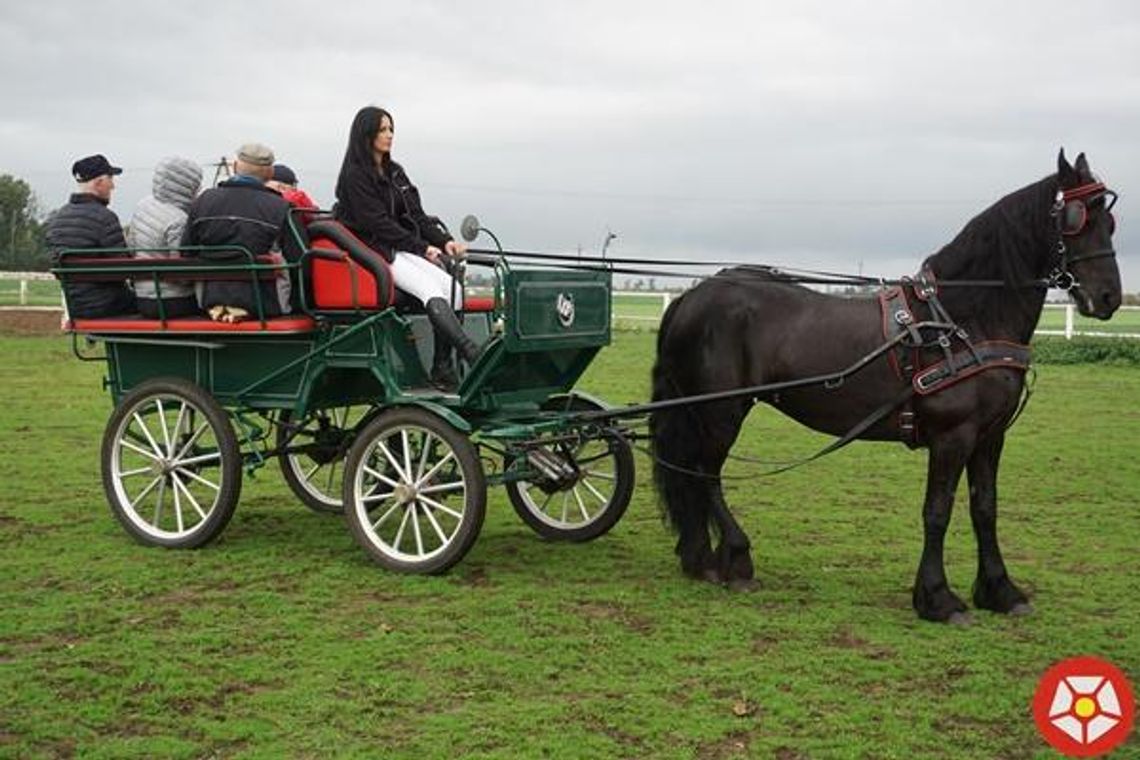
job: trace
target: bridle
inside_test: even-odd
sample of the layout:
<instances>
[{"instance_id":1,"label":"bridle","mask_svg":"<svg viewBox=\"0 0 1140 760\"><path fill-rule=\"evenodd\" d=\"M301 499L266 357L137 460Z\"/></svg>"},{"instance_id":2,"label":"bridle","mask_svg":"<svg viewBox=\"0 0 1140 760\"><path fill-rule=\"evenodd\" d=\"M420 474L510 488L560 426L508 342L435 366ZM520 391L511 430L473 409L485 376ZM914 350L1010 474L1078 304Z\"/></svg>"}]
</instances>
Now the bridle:
<instances>
[{"instance_id":1,"label":"bridle","mask_svg":"<svg viewBox=\"0 0 1140 760\"><path fill-rule=\"evenodd\" d=\"M1057 244L1053 266L1047 280L1048 286L1068 291L1079 287L1079 282L1069 269L1075 262L1116 256L1116 251L1110 246L1083 253L1072 255L1065 243L1065 238L1080 236L1088 225L1088 205L1103 199L1110 226L1110 236L1115 230L1115 221L1111 211L1117 199L1117 194L1105 186L1103 182L1096 181L1065 190L1058 189L1050 214L1055 219L1057 234Z\"/></svg>"}]
</instances>

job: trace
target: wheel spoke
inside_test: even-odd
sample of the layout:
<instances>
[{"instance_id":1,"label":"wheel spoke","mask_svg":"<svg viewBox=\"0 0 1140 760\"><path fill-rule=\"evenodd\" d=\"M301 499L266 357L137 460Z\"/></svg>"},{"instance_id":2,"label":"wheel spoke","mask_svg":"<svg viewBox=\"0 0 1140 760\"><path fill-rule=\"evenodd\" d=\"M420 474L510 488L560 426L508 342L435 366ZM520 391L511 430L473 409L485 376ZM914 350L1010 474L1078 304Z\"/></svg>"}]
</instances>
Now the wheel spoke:
<instances>
[{"instance_id":1,"label":"wheel spoke","mask_svg":"<svg viewBox=\"0 0 1140 760\"><path fill-rule=\"evenodd\" d=\"M581 479L580 484L593 494L595 498L597 498L600 503L604 505L609 501L608 497L604 495L586 479Z\"/></svg>"},{"instance_id":2,"label":"wheel spoke","mask_svg":"<svg viewBox=\"0 0 1140 760\"><path fill-rule=\"evenodd\" d=\"M405 508L403 518L401 522L396 535L392 543L393 548L399 551L399 549L403 534L409 520L410 510Z\"/></svg>"},{"instance_id":3,"label":"wheel spoke","mask_svg":"<svg viewBox=\"0 0 1140 760\"><path fill-rule=\"evenodd\" d=\"M333 460L330 464L328 477L327 480L326 493L333 493L334 480L337 462L339 460Z\"/></svg>"},{"instance_id":4,"label":"wheel spoke","mask_svg":"<svg viewBox=\"0 0 1140 760\"><path fill-rule=\"evenodd\" d=\"M319 470L322 465L320 463L316 463L308 472L302 475L302 480L306 482L310 482L313 475Z\"/></svg>"},{"instance_id":5,"label":"wheel spoke","mask_svg":"<svg viewBox=\"0 0 1140 760\"><path fill-rule=\"evenodd\" d=\"M412 516L412 523L415 540L418 553L421 556L425 554L423 539L421 531L420 522L417 516L417 502L413 501L409 506L409 510Z\"/></svg>"},{"instance_id":6,"label":"wheel spoke","mask_svg":"<svg viewBox=\"0 0 1140 760\"><path fill-rule=\"evenodd\" d=\"M181 501L177 486L172 485L171 490L176 515L178 519L178 528L179 532L183 532Z\"/></svg>"},{"instance_id":7,"label":"wheel spoke","mask_svg":"<svg viewBox=\"0 0 1140 760\"><path fill-rule=\"evenodd\" d=\"M197 430L192 433L190 437L182 447L174 459L179 461L186 454L205 430L210 426L206 420ZM191 428L193 424L193 408L191 411Z\"/></svg>"},{"instance_id":8,"label":"wheel spoke","mask_svg":"<svg viewBox=\"0 0 1140 760\"><path fill-rule=\"evenodd\" d=\"M117 475L121 478L131 477L140 474L153 472L153 468L149 466L139 468L120 472Z\"/></svg>"},{"instance_id":9,"label":"wheel spoke","mask_svg":"<svg viewBox=\"0 0 1140 760\"><path fill-rule=\"evenodd\" d=\"M377 442L377 447L381 450L385 457L394 469L399 477L405 482L411 482L409 476L402 470L400 465L395 458L384 441L381 440Z\"/></svg>"},{"instance_id":10,"label":"wheel spoke","mask_svg":"<svg viewBox=\"0 0 1140 760\"><path fill-rule=\"evenodd\" d=\"M446 545L449 539L447 537L430 509L425 507L422 511L434 529L440 541L441 545Z\"/></svg>"},{"instance_id":11,"label":"wheel spoke","mask_svg":"<svg viewBox=\"0 0 1140 760\"><path fill-rule=\"evenodd\" d=\"M158 484L163 481L162 475L158 475L140 492L130 504L130 508L133 510L154 488Z\"/></svg>"},{"instance_id":12,"label":"wheel spoke","mask_svg":"<svg viewBox=\"0 0 1140 760\"><path fill-rule=\"evenodd\" d=\"M156 402L164 445L163 452L164 456L169 456L171 452L171 443L170 432L166 420L165 412L161 398L157 398Z\"/></svg>"},{"instance_id":13,"label":"wheel spoke","mask_svg":"<svg viewBox=\"0 0 1140 760\"><path fill-rule=\"evenodd\" d=\"M395 510L401 506L397 500L389 509L383 513L379 519L372 523L371 528L373 532L376 532L381 524L387 520Z\"/></svg>"},{"instance_id":14,"label":"wheel spoke","mask_svg":"<svg viewBox=\"0 0 1140 760\"><path fill-rule=\"evenodd\" d=\"M366 465L363 465L362 469L369 475L382 482L394 488L399 485L399 482L388 477L384 474Z\"/></svg>"},{"instance_id":15,"label":"wheel spoke","mask_svg":"<svg viewBox=\"0 0 1140 760\"><path fill-rule=\"evenodd\" d=\"M425 445L421 452L420 461L416 473L415 482L417 485L423 482L424 471L428 461L431 447Z\"/></svg>"},{"instance_id":16,"label":"wheel spoke","mask_svg":"<svg viewBox=\"0 0 1140 760\"><path fill-rule=\"evenodd\" d=\"M591 478L596 478L604 480L616 481L616 475L613 473L601 472L589 469L583 468L581 470L582 474Z\"/></svg>"},{"instance_id":17,"label":"wheel spoke","mask_svg":"<svg viewBox=\"0 0 1140 760\"><path fill-rule=\"evenodd\" d=\"M457 520L462 520L463 514L437 501L421 496L419 498L424 504L448 514Z\"/></svg>"},{"instance_id":18,"label":"wheel spoke","mask_svg":"<svg viewBox=\"0 0 1140 760\"><path fill-rule=\"evenodd\" d=\"M170 474L175 487L175 493L179 489L181 489L185 497L191 504L202 520L206 519L207 515L203 510L196 499L185 485L180 481L175 473Z\"/></svg>"},{"instance_id":19,"label":"wheel spoke","mask_svg":"<svg viewBox=\"0 0 1140 760\"><path fill-rule=\"evenodd\" d=\"M185 401L183 401L180 406L173 433L171 435L171 439L168 443L168 452L173 454L173 447L177 441L181 431L187 405Z\"/></svg>"},{"instance_id":20,"label":"wheel spoke","mask_svg":"<svg viewBox=\"0 0 1140 760\"><path fill-rule=\"evenodd\" d=\"M571 489L580 511L585 521L589 521L590 517L589 513L586 508L581 497L579 495L577 487Z\"/></svg>"},{"instance_id":21,"label":"wheel spoke","mask_svg":"<svg viewBox=\"0 0 1140 760\"><path fill-rule=\"evenodd\" d=\"M447 454L438 462L423 476L415 481L414 485L417 489L424 483L429 481L434 475L441 468L447 463L454 458L454 452L449 450Z\"/></svg>"},{"instance_id":22,"label":"wheel spoke","mask_svg":"<svg viewBox=\"0 0 1140 760\"><path fill-rule=\"evenodd\" d=\"M221 451L216 451L211 453L185 459L176 460L173 464L178 467L184 467L206 463L221 459Z\"/></svg>"},{"instance_id":23,"label":"wheel spoke","mask_svg":"<svg viewBox=\"0 0 1140 760\"><path fill-rule=\"evenodd\" d=\"M145 437L151 446L154 453L161 459L164 455L162 451L154 439L141 415L137 411L133 413L133 418L141 429Z\"/></svg>"},{"instance_id":24,"label":"wheel spoke","mask_svg":"<svg viewBox=\"0 0 1140 760\"><path fill-rule=\"evenodd\" d=\"M185 531L184 523L184 519L180 501L177 490L174 488L174 503L177 527L177 531L181 533Z\"/></svg>"},{"instance_id":25,"label":"wheel spoke","mask_svg":"<svg viewBox=\"0 0 1140 760\"><path fill-rule=\"evenodd\" d=\"M156 502L152 525L158 529L160 526L160 522L164 504L164 500L162 498L161 487L159 497Z\"/></svg>"},{"instance_id":26,"label":"wheel spoke","mask_svg":"<svg viewBox=\"0 0 1140 760\"><path fill-rule=\"evenodd\" d=\"M120 445L130 449L131 450L154 461L160 461L162 457L154 453L132 443L124 438L119 439Z\"/></svg>"},{"instance_id":27,"label":"wheel spoke","mask_svg":"<svg viewBox=\"0 0 1140 760\"><path fill-rule=\"evenodd\" d=\"M194 480L199 483L216 491L220 491L220 485L209 481L190 470L188 470L178 467L175 471L184 476Z\"/></svg>"},{"instance_id":28,"label":"wheel spoke","mask_svg":"<svg viewBox=\"0 0 1140 760\"><path fill-rule=\"evenodd\" d=\"M414 482L412 475L411 452L411 448L407 429L401 429L401 441L403 449L404 467L405 479L409 482ZM424 449L428 448L425 434Z\"/></svg>"},{"instance_id":29,"label":"wheel spoke","mask_svg":"<svg viewBox=\"0 0 1140 760\"><path fill-rule=\"evenodd\" d=\"M368 504L389 499L395 495L395 491L391 491L386 493L378 494L371 493L361 498L360 501L363 504Z\"/></svg>"},{"instance_id":30,"label":"wheel spoke","mask_svg":"<svg viewBox=\"0 0 1140 760\"><path fill-rule=\"evenodd\" d=\"M568 512L569 496L569 492L563 492L561 520L565 524L568 520Z\"/></svg>"},{"instance_id":31,"label":"wheel spoke","mask_svg":"<svg viewBox=\"0 0 1140 760\"><path fill-rule=\"evenodd\" d=\"M453 482L444 483L424 488L418 489L418 494L426 494L446 492L463 488L465 484L463 480L451 481Z\"/></svg>"}]
</instances>

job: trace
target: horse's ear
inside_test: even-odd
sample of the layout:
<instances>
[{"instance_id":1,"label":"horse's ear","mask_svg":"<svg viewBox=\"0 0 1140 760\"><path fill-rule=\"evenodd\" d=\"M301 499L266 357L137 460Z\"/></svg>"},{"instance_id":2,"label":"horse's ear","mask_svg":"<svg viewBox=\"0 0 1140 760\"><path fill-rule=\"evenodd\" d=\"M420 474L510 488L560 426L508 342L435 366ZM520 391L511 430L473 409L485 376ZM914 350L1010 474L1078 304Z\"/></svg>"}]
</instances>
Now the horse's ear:
<instances>
[{"instance_id":1,"label":"horse's ear","mask_svg":"<svg viewBox=\"0 0 1140 760\"><path fill-rule=\"evenodd\" d=\"M1091 171L1087 160L1084 153L1082 151L1077 158L1074 167L1076 171L1081 177L1083 179L1091 179Z\"/></svg>"},{"instance_id":2,"label":"horse's ear","mask_svg":"<svg viewBox=\"0 0 1140 760\"><path fill-rule=\"evenodd\" d=\"M1065 156L1064 148L1062 147L1059 152L1057 161L1058 171L1058 177L1062 184L1065 184L1067 180L1071 180L1074 176L1075 172Z\"/></svg>"}]
</instances>

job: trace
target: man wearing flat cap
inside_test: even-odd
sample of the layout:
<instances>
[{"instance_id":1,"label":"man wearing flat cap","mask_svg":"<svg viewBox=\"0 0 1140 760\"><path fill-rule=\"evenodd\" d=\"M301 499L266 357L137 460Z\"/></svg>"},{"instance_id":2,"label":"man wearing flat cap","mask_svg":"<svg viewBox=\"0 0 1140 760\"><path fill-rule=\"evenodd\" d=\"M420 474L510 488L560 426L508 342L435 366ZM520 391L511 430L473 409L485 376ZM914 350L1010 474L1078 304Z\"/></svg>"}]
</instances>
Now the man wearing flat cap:
<instances>
[{"instance_id":1,"label":"man wearing flat cap","mask_svg":"<svg viewBox=\"0 0 1140 760\"><path fill-rule=\"evenodd\" d=\"M65 249L109 249L125 247L124 234L118 217L108 206L115 186L114 177L122 173L122 169L114 166L101 153L76 160L72 167L72 175L78 184L77 191L70 196L69 202L51 215L46 224L46 241L54 263L58 265L61 252ZM85 318L111 316L134 313L136 298L123 279L119 281L80 282L64 281L63 288L69 315L73 318ZM92 251L91 256L124 256L124 252L106 252Z\"/></svg>"},{"instance_id":2,"label":"man wearing flat cap","mask_svg":"<svg viewBox=\"0 0 1140 760\"><path fill-rule=\"evenodd\" d=\"M289 204L265 183L272 177L274 156L269 148L258 143L247 143L237 150L233 176L199 195L190 205L182 246L229 246L229 251L202 251L198 255L214 261L250 261L244 253L233 250L236 246L257 257L279 250L285 238ZM200 289L200 304L213 318L223 321L236 321L258 315L257 298L251 280L238 278L233 280L206 280ZM289 312L289 280L283 277L273 281L259 281L260 300L266 317Z\"/></svg>"}]
</instances>

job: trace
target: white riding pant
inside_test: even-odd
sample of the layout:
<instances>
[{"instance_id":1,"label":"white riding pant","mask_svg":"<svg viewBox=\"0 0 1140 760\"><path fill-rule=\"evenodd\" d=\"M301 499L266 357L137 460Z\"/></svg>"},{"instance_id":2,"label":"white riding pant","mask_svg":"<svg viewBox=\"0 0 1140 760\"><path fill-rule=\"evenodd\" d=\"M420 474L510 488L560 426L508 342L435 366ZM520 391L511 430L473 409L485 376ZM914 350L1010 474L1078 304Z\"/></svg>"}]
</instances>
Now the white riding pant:
<instances>
[{"instance_id":1,"label":"white riding pant","mask_svg":"<svg viewBox=\"0 0 1140 760\"><path fill-rule=\"evenodd\" d=\"M440 298L451 301L452 287L452 276L443 269L419 255L407 252L397 251L390 265L396 288L410 294L423 304L433 298ZM463 301L462 288L457 285L455 289L455 298L451 302L454 309L462 309Z\"/></svg>"}]
</instances>

